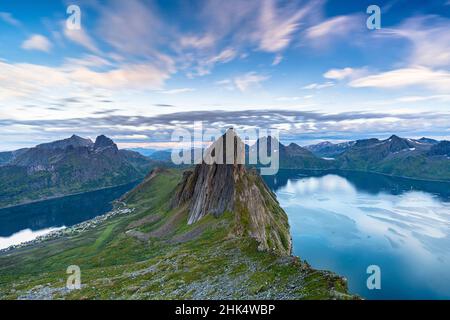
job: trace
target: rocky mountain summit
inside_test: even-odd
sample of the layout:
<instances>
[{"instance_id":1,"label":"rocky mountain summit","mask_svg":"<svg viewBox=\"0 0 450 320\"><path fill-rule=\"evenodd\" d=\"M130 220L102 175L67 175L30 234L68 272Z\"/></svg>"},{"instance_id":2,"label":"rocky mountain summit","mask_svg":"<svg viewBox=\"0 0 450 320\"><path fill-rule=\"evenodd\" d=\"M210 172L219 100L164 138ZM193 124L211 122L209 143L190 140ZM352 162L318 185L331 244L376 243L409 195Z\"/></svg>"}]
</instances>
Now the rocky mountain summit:
<instances>
[{"instance_id":1,"label":"rocky mountain summit","mask_svg":"<svg viewBox=\"0 0 450 320\"><path fill-rule=\"evenodd\" d=\"M247 234L258 241L260 250L268 250L283 254L291 254L291 241L287 216L284 211L280 208L275 196L269 189L258 174L254 170L249 171L245 167L245 146L241 139L237 136L234 130L231 129L206 150L206 159L192 170L185 172L171 203L171 208L184 207L189 211L188 224L193 224L210 214L218 218L226 212L234 212L235 226L232 234L239 235ZM233 147L227 149L227 145Z\"/></svg>"},{"instance_id":2,"label":"rocky mountain summit","mask_svg":"<svg viewBox=\"0 0 450 320\"><path fill-rule=\"evenodd\" d=\"M38 145L35 147L11 152L7 163L0 167L0 206L16 204L74 193L89 191L100 188L109 187L131 182L145 176L153 162L149 159L135 152L126 150L119 150L116 144L109 138L103 135L100 136L94 141L74 135L70 138Z\"/></svg>"}]
</instances>

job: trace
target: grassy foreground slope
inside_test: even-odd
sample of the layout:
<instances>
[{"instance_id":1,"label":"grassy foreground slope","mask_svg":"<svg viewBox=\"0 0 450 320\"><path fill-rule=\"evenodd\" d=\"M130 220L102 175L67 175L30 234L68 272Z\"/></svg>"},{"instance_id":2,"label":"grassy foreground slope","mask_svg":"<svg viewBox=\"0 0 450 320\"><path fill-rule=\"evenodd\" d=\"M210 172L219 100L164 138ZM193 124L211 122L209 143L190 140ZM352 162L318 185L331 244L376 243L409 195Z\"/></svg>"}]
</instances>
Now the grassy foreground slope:
<instances>
[{"instance_id":1,"label":"grassy foreground slope","mask_svg":"<svg viewBox=\"0 0 450 320\"><path fill-rule=\"evenodd\" d=\"M131 214L114 217L94 228L5 253L0 254L0 299L25 299L174 299L178 298L197 299L318 299L353 298L347 292L346 281L332 273L313 270L305 263L294 257L280 257L267 252L258 251L256 241L246 236L238 237L229 235L234 223L234 215L230 211L218 218L209 215L193 225L187 225L187 211L182 208L168 210L168 203L183 174L177 170L163 170L148 176L144 182L123 198L129 208L136 208ZM78 265L81 269L82 290L66 291L66 268L71 265Z\"/></svg>"}]
</instances>

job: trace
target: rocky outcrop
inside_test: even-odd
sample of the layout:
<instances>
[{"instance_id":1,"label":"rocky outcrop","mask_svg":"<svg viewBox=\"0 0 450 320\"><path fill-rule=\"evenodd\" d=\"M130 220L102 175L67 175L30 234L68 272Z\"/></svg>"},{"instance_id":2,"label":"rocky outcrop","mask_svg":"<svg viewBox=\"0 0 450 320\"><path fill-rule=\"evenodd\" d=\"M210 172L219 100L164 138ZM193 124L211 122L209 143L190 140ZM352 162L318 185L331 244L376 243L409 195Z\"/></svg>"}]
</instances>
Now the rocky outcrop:
<instances>
[{"instance_id":1,"label":"rocky outcrop","mask_svg":"<svg viewBox=\"0 0 450 320\"><path fill-rule=\"evenodd\" d=\"M113 140L103 135L101 135L97 137L93 147L94 150L98 152L99 151L103 151L107 149L109 149L114 152L116 153L118 152L118 148L116 144L113 141Z\"/></svg>"},{"instance_id":2,"label":"rocky outcrop","mask_svg":"<svg viewBox=\"0 0 450 320\"><path fill-rule=\"evenodd\" d=\"M197 165L193 170L186 171L181 182L178 186L171 203L172 208L186 206L188 213L188 223L193 224L209 214L218 217L227 212L232 212L234 216L234 227L230 234L237 236L248 235L258 241L260 250L267 250L283 255L289 255L291 251L291 241L287 216L280 207L274 195L268 188L256 171L248 171L245 166L245 146L234 130L231 129L206 150L206 157L202 164ZM233 146L232 150L225 148L227 141L229 146Z\"/></svg>"}]
</instances>

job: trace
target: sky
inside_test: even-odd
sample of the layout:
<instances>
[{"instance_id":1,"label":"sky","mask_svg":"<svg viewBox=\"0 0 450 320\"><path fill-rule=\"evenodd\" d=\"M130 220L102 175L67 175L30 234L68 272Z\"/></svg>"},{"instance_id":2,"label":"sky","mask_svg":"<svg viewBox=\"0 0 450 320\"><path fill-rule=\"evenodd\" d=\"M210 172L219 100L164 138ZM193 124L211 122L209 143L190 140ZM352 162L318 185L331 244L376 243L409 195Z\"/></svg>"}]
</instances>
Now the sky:
<instances>
[{"instance_id":1,"label":"sky","mask_svg":"<svg viewBox=\"0 0 450 320\"><path fill-rule=\"evenodd\" d=\"M307 144L327 140L335 142L373 137L386 138L393 134L412 138L425 136L450 140L450 0L444 0L308 0L197 0L126 1L74 0L1 0L0 8L0 151L17 149L68 137L74 134L94 139L99 134L108 135L122 147L168 147L172 130L179 128L192 128L194 121L202 121L205 128L275 128L280 130L280 140ZM381 8L381 28L372 30L367 27L367 7L374 4ZM80 28L75 30L67 26L69 5L80 7Z\"/></svg>"}]
</instances>

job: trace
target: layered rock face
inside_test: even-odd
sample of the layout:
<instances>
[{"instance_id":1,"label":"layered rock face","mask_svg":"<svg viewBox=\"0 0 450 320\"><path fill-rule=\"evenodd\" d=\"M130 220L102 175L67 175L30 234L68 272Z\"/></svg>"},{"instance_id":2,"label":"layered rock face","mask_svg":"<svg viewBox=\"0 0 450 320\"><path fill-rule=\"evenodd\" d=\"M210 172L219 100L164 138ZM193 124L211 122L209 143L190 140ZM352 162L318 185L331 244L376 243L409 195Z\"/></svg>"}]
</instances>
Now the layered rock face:
<instances>
[{"instance_id":1,"label":"layered rock face","mask_svg":"<svg viewBox=\"0 0 450 320\"><path fill-rule=\"evenodd\" d=\"M279 206L274 194L270 191L261 178L255 171L248 171L245 167L245 145L231 128L228 132L207 149L203 163L196 166L193 171L185 171L182 181L178 186L171 204L172 208L186 206L189 214L188 223L193 224L209 214L219 217L226 212L232 212L234 216L234 227L231 233L237 236L248 235L257 240L259 244L259 249L273 251L279 254L291 254L291 241L287 216Z\"/></svg>"}]
</instances>

